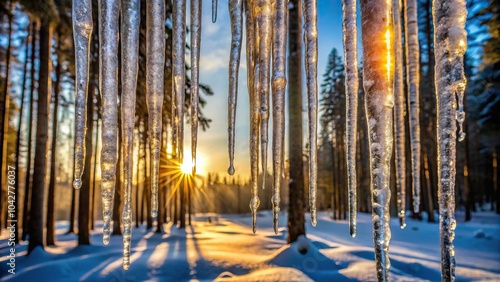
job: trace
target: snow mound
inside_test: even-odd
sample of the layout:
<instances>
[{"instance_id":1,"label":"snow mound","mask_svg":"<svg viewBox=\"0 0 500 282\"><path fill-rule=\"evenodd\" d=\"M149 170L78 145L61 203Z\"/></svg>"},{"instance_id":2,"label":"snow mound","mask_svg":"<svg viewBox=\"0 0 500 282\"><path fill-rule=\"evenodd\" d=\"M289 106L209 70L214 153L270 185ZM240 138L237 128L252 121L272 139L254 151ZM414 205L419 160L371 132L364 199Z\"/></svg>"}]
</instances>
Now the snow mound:
<instances>
[{"instance_id":1,"label":"snow mound","mask_svg":"<svg viewBox=\"0 0 500 282\"><path fill-rule=\"evenodd\" d=\"M278 268L270 268L261 270L257 270L248 274L239 276L233 274L229 272L224 272L219 275L214 281L218 282L229 281L241 281L264 282L286 281L295 282L305 282L314 281L306 275L300 271L296 269L287 267L280 267Z\"/></svg>"}]
</instances>

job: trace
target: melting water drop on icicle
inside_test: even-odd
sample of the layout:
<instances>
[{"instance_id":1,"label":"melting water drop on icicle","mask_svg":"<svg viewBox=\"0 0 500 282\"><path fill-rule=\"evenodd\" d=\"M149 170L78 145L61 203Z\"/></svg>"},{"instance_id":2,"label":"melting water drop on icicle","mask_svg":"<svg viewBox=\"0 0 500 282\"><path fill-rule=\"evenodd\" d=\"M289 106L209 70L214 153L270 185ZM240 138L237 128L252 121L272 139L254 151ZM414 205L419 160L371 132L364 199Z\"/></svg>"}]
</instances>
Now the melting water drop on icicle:
<instances>
[{"instance_id":1,"label":"melting water drop on icicle","mask_svg":"<svg viewBox=\"0 0 500 282\"><path fill-rule=\"evenodd\" d=\"M76 88L75 99L75 133L74 156L74 177L73 188L80 189L82 185L81 178L84 170L85 152L86 118L87 120L87 97L89 69L89 57L90 43L93 26L92 15L92 0L73 0L73 23L75 51L76 60L75 61L76 67L75 90Z\"/></svg>"},{"instance_id":2,"label":"melting water drop on icicle","mask_svg":"<svg viewBox=\"0 0 500 282\"><path fill-rule=\"evenodd\" d=\"M349 202L349 227L350 235L354 237L356 234L356 229L357 195L356 191L357 187L356 162L357 117L358 113L358 78L357 45L356 10L356 0L342 0L343 14L343 30L344 56L346 72L346 129L347 151L348 188Z\"/></svg>"},{"instance_id":3,"label":"melting water drop on icicle","mask_svg":"<svg viewBox=\"0 0 500 282\"><path fill-rule=\"evenodd\" d=\"M287 39L287 21L288 9L286 0L276 0L273 24L275 29L273 35L273 56L272 61L273 69L272 73L273 111L273 160L274 194L272 198L273 212L273 224L275 233L278 234L278 219L280 208L280 190L283 171L284 145L285 123L285 102L286 80L286 65L287 59L286 55Z\"/></svg>"},{"instance_id":4,"label":"melting water drop on icicle","mask_svg":"<svg viewBox=\"0 0 500 282\"><path fill-rule=\"evenodd\" d=\"M394 40L395 73L394 82L394 95L395 99L394 118L395 148L396 179L397 197L397 206L399 219L401 228L405 227L406 179L405 138L405 115L404 117L405 107L404 85L403 74L402 35L401 26L401 0L393 0Z\"/></svg>"},{"instance_id":5,"label":"melting water drop on icicle","mask_svg":"<svg viewBox=\"0 0 500 282\"><path fill-rule=\"evenodd\" d=\"M228 130L229 156L230 165L228 169L228 174L233 175L235 171L234 166L235 129L236 107L237 103L238 75L240 62L242 39L243 6L241 0L229 0L228 2L231 24L231 47L229 67L229 84L228 107L228 120L229 126Z\"/></svg>"},{"instance_id":6,"label":"melting water drop on icicle","mask_svg":"<svg viewBox=\"0 0 500 282\"><path fill-rule=\"evenodd\" d=\"M456 124L457 112L455 108L455 91L459 96L459 101L466 84L463 57L466 50L467 34L465 30L465 22L467 15L466 2L462 0L433 0L433 15L435 51L436 62L435 69L437 112L437 143L438 177L439 210L441 253L441 281L455 281L455 256L453 244L456 222L454 217L455 207L456 143Z\"/></svg>"},{"instance_id":7,"label":"melting water drop on icicle","mask_svg":"<svg viewBox=\"0 0 500 282\"><path fill-rule=\"evenodd\" d=\"M392 23L391 3L385 0L361 1L362 41L363 45L364 71L363 83L365 91L365 109L368 126L370 154L373 236L377 275L378 281L388 281L390 264L388 251L391 232L389 224L390 219L389 206L391 194L390 185L391 160L393 141L393 106L394 100L393 89L393 49L394 45L391 36L393 34Z\"/></svg>"},{"instance_id":8,"label":"melting water drop on icicle","mask_svg":"<svg viewBox=\"0 0 500 282\"><path fill-rule=\"evenodd\" d=\"M116 174L116 168L118 152L117 143L118 129L117 131L118 121L117 103L118 93L118 49L119 25L120 1L116 0L101 0L99 4L99 42L100 48L99 52L100 58L100 88L102 108L102 126L101 173L101 187L103 207L103 242L106 246L109 242L113 203L115 191Z\"/></svg>"},{"instance_id":9,"label":"melting water drop on icicle","mask_svg":"<svg viewBox=\"0 0 500 282\"><path fill-rule=\"evenodd\" d=\"M147 12L146 24L147 28L146 39L146 53L147 58L146 67L146 96L149 120L149 133L151 161L151 216L156 219L158 211L158 189L162 126L162 110L164 91L164 71L165 41L159 39L165 37L165 10L164 1L160 0L152 0L147 2Z\"/></svg>"},{"instance_id":10,"label":"melting water drop on icicle","mask_svg":"<svg viewBox=\"0 0 500 282\"><path fill-rule=\"evenodd\" d=\"M309 198L311 221L312 225L316 227L316 218L317 170L317 120L318 116L317 112L318 102L317 77L317 61L318 43L317 36L318 32L317 27L317 0L310 0L308 1L303 1L304 21L305 62L308 103L309 141Z\"/></svg>"},{"instance_id":11,"label":"melting water drop on icicle","mask_svg":"<svg viewBox=\"0 0 500 282\"><path fill-rule=\"evenodd\" d=\"M124 229L123 236L123 269L128 270L130 266L130 248L132 236L132 206L131 199L132 195L133 159L133 145L136 92L138 65L139 36L140 18L140 0L124 0L122 10L122 19L121 24L122 36L121 40L122 56L122 65L121 80L122 84L121 107L122 142L123 162L123 177L124 181L123 194L123 198L124 202L122 214L122 221Z\"/></svg>"},{"instance_id":12,"label":"melting water drop on icicle","mask_svg":"<svg viewBox=\"0 0 500 282\"><path fill-rule=\"evenodd\" d=\"M419 212L420 201L421 165L420 133L419 114L419 63L420 55L418 37L417 4L416 0L408 0L405 5L405 33L407 68L407 79L409 102L409 109L410 117L409 122L410 126L412 169L412 175L413 179L412 183L413 187L413 209L415 213Z\"/></svg>"},{"instance_id":13,"label":"melting water drop on icicle","mask_svg":"<svg viewBox=\"0 0 500 282\"><path fill-rule=\"evenodd\" d=\"M197 147L198 125L199 79L199 63L200 57L201 35L201 26L202 4L201 0L191 0L191 15L190 19L191 33L191 150L192 174L196 176L196 159Z\"/></svg>"}]
</instances>

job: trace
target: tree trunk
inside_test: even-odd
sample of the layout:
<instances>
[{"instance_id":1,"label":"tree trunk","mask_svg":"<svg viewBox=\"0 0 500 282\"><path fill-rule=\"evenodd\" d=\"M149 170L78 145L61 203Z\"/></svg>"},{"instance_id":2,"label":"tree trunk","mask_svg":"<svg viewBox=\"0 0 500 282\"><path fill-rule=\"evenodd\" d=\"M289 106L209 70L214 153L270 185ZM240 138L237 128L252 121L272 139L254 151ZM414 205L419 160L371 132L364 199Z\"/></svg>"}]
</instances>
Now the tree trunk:
<instances>
[{"instance_id":1,"label":"tree trunk","mask_svg":"<svg viewBox=\"0 0 500 282\"><path fill-rule=\"evenodd\" d=\"M52 27L48 20L42 18L39 32L40 40L40 67L38 100L36 146L35 153L33 179L33 187L31 200L30 221L29 225L30 237L28 249L29 254L37 247L44 247L44 206L45 184L47 156L48 126L49 101L50 97L50 70L51 66L50 57L50 44L52 32Z\"/></svg>"},{"instance_id":2,"label":"tree trunk","mask_svg":"<svg viewBox=\"0 0 500 282\"><path fill-rule=\"evenodd\" d=\"M30 187L31 181L31 169L32 145L33 113L34 96L35 88L35 72L36 70L35 65L36 45L37 25L37 21L33 21L32 26L31 51L32 50L30 61L30 76L31 80L30 89L30 103L28 115L29 124L28 126L27 147L26 168L26 173L24 194L23 217L22 225L23 229L22 236L22 240L26 240L28 234L29 226L30 203L31 201L31 191Z\"/></svg>"},{"instance_id":3,"label":"tree trunk","mask_svg":"<svg viewBox=\"0 0 500 282\"><path fill-rule=\"evenodd\" d=\"M122 142L121 135L122 137L121 129L121 125L118 128L118 156L116 174L115 187L114 191L113 212L112 218L113 222L112 235L122 235L121 226L121 205L122 203L121 198L122 192L121 194L122 188L121 174L122 168L122 157L121 142ZM118 124L121 124L120 117L121 119L120 112L118 118Z\"/></svg>"},{"instance_id":4,"label":"tree trunk","mask_svg":"<svg viewBox=\"0 0 500 282\"><path fill-rule=\"evenodd\" d=\"M93 163L92 184L92 192L91 201L90 222L90 226L91 230L94 230L95 205L96 199L95 201L96 189L96 183L97 161L98 144L99 128L99 118L96 119L95 140L95 149L93 157Z\"/></svg>"},{"instance_id":5,"label":"tree trunk","mask_svg":"<svg viewBox=\"0 0 500 282\"><path fill-rule=\"evenodd\" d=\"M53 89L54 93L54 106L52 124L52 132L51 155L50 178L48 190L47 217L47 222L46 245L51 246L55 245L55 203L56 169L56 163L57 133L58 123L59 91L61 76L62 67L61 66L62 61L58 55L58 60L55 72L56 79L54 83ZM57 46L59 49L61 43L60 36L58 35Z\"/></svg>"},{"instance_id":6,"label":"tree trunk","mask_svg":"<svg viewBox=\"0 0 500 282\"><path fill-rule=\"evenodd\" d=\"M33 33L28 27L28 32L25 49L25 60L23 68L23 75L21 93L21 97L19 115L19 119L17 131L16 145L15 152L16 158L15 167L15 171L19 172L20 153L21 135L22 126L23 120L23 113L25 96L27 65L28 61L29 47L29 38ZM17 244L19 241L19 222L20 224L19 215L19 181L15 181L14 187L15 191L15 210L17 211L14 219L18 221L15 226L14 235L15 233L14 242ZM1 195L0 198L1 201Z\"/></svg>"},{"instance_id":7,"label":"tree trunk","mask_svg":"<svg viewBox=\"0 0 500 282\"><path fill-rule=\"evenodd\" d=\"M12 15L13 6L10 2L10 9L7 13L8 21L8 41L6 53L5 78L5 82L3 86L3 90L0 96L0 155L0 161L2 162L0 165L0 184L3 188L4 184L3 176L6 175L7 162L3 159L6 158L7 140L8 121L9 101L8 95L9 85L10 63L11 52L12 46L12 31L13 13ZM2 222L4 214L2 189L0 189L0 227L4 226Z\"/></svg>"},{"instance_id":8,"label":"tree trunk","mask_svg":"<svg viewBox=\"0 0 500 282\"><path fill-rule=\"evenodd\" d=\"M288 38L289 46L289 55L288 59L289 65L288 71L289 119L289 171L290 178L289 185L288 229L289 229L287 241L289 243L295 242L300 235L305 235L304 200L304 181L302 151L302 138L303 134L302 129L302 37L301 18L302 14L300 1L296 0L290 0L289 13L289 34Z\"/></svg>"}]
</instances>

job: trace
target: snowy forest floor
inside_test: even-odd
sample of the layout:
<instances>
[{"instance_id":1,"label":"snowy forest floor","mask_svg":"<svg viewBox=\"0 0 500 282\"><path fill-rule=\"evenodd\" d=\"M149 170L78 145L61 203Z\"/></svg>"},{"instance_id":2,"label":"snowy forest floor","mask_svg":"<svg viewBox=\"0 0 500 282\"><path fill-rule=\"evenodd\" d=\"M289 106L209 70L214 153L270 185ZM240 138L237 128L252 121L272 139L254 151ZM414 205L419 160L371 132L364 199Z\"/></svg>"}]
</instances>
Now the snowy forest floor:
<instances>
[{"instance_id":1,"label":"snowy forest floor","mask_svg":"<svg viewBox=\"0 0 500 282\"><path fill-rule=\"evenodd\" d=\"M65 234L68 222L57 222L57 247L47 247L45 251L37 248L32 255L26 256L27 244L17 247L16 274L8 274L8 261L7 231L3 230L0 240L0 281L213 281L376 281L371 232L371 215L359 214L356 238L350 238L346 221L333 221L326 212L319 213L317 227L313 228L307 221L307 239L303 238L290 246L286 244L286 213L280 216L280 233L276 236L272 229L272 215L267 210L259 213L257 235L252 234L251 215L229 215L201 214L194 217L193 225L183 230L173 227L169 224L165 225L165 234L158 234L141 227L133 230L132 253L132 264L129 271L123 271L121 265L122 245L121 236L113 236L109 246L102 245L100 224L92 234L92 246L76 247L76 234ZM460 220L461 214L457 213L458 223L455 239L457 267L457 281L500 281L500 216L489 212L473 213L473 221L465 223ZM400 229L396 218L391 221L392 236L390 248L391 264L391 281L440 281L439 225L408 219L406 229Z\"/></svg>"}]
</instances>

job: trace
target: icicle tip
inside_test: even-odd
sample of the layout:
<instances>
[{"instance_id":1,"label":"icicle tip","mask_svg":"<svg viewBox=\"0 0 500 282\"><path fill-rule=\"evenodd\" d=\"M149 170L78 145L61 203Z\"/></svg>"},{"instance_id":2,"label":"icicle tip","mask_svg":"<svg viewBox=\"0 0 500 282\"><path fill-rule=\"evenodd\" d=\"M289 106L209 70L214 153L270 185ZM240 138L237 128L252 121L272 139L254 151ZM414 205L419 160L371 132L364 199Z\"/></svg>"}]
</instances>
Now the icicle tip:
<instances>
[{"instance_id":1,"label":"icicle tip","mask_svg":"<svg viewBox=\"0 0 500 282\"><path fill-rule=\"evenodd\" d=\"M73 183L74 190L75 189L80 189L82 186L82 180L80 179L75 179Z\"/></svg>"},{"instance_id":2,"label":"icicle tip","mask_svg":"<svg viewBox=\"0 0 500 282\"><path fill-rule=\"evenodd\" d=\"M235 171L234 166L231 164L228 169L228 174L230 175L234 175Z\"/></svg>"}]
</instances>

